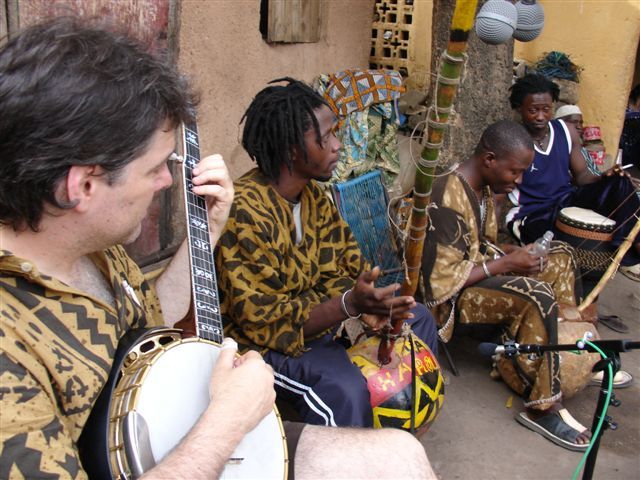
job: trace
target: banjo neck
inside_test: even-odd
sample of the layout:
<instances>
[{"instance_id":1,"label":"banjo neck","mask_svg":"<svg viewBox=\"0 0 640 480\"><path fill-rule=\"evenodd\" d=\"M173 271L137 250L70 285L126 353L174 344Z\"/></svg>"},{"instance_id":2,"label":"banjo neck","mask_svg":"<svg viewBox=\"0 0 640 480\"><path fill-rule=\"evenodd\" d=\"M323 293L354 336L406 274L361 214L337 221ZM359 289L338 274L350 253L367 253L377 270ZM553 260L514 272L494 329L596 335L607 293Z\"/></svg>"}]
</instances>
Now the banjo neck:
<instances>
[{"instance_id":1,"label":"banjo neck","mask_svg":"<svg viewBox=\"0 0 640 480\"><path fill-rule=\"evenodd\" d=\"M188 125L183 124L183 145L184 159L183 163L184 195L187 226L187 237L190 265L194 320L197 337L218 343L223 343L223 327L221 318L217 284L206 203L203 197L192 192L192 184L193 170L200 161L199 141L196 123Z\"/></svg>"}]
</instances>

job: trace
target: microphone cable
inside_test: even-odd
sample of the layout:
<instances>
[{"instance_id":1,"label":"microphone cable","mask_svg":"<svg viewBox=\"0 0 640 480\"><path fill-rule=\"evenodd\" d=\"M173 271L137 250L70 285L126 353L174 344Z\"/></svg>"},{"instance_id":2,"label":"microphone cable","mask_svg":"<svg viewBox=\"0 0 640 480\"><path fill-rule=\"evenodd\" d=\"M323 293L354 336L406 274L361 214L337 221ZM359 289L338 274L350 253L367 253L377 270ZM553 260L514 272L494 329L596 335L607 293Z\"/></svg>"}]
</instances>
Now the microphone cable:
<instances>
[{"instance_id":1,"label":"microphone cable","mask_svg":"<svg viewBox=\"0 0 640 480\"><path fill-rule=\"evenodd\" d=\"M609 374L608 390L606 400L597 426L594 432L592 432L592 436L589 445L577 467L573 475L572 480L576 480L587 459L590 452L594 444L593 439L597 438L602 428L608 408L609 407L613 389L613 369L610 362L607 362L607 366ZM600 355L603 360L607 360L608 358L606 354L597 346L591 342L582 339L578 342L583 342L596 350Z\"/></svg>"}]
</instances>

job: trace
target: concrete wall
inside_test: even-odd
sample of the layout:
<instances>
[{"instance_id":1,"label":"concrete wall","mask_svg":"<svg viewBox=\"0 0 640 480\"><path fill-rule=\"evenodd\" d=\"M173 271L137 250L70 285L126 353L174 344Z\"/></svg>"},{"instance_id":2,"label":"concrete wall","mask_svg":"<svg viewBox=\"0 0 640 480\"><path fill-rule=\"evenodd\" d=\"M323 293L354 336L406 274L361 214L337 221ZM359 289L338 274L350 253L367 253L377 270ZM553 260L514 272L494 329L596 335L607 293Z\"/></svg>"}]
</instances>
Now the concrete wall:
<instances>
[{"instance_id":1,"label":"concrete wall","mask_svg":"<svg viewBox=\"0 0 640 480\"><path fill-rule=\"evenodd\" d=\"M545 11L545 27L540 36L532 42L525 43L515 42L515 56L534 63L546 52L554 50L568 54L574 63L584 68L580 80L578 92L580 104L586 123L600 126L607 151L615 156L622 127L625 109L635 70L636 54L640 38L640 2L636 0L539 0Z\"/></svg>"},{"instance_id":2,"label":"concrete wall","mask_svg":"<svg viewBox=\"0 0 640 480\"><path fill-rule=\"evenodd\" d=\"M242 115L255 94L271 80L283 76L289 76L309 82L319 73L329 73L352 67L367 68L369 56L373 0L323 0L321 6L321 38L318 43L268 44L263 40L259 30L260 12L260 0L182 0L179 62L181 69L189 74L202 95L202 102L199 114L199 124L202 154L221 153L225 158L234 179L255 165L237 142L241 132L238 127Z\"/></svg>"}]
</instances>

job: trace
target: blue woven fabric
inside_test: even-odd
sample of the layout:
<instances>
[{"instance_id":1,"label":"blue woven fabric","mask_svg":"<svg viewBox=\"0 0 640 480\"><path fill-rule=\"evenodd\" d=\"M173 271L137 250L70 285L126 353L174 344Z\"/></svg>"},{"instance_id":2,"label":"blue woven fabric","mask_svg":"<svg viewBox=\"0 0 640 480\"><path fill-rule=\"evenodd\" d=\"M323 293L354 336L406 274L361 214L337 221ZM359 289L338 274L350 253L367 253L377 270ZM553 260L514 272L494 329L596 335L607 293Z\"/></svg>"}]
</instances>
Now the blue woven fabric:
<instances>
[{"instance_id":1,"label":"blue woven fabric","mask_svg":"<svg viewBox=\"0 0 640 480\"><path fill-rule=\"evenodd\" d=\"M387 208L388 200L379 169L368 173L351 180L333 185L335 201L339 211L344 220L348 223L358 243L363 255L372 266L379 266L384 270L398 269L402 266L387 216ZM375 285L384 286L397 282L402 282L404 278L404 272L397 272L380 278Z\"/></svg>"}]
</instances>

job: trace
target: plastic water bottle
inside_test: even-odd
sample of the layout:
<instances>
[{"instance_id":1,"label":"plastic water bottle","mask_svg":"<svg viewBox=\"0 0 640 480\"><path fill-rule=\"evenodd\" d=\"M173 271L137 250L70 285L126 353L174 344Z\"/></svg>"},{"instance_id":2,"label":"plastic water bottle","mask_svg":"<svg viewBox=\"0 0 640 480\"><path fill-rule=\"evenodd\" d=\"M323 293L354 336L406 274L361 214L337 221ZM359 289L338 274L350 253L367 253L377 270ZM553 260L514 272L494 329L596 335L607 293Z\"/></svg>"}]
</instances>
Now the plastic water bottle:
<instances>
[{"instance_id":1,"label":"plastic water bottle","mask_svg":"<svg viewBox=\"0 0 640 480\"><path fill-rule=\"evenodd\" d=\"M546 257L550 248L550 245L554 235L552 231L546 231L543 236L536 240L532 246L531 250L531 254L537 257Z\"/></svg>"}]
</instances>

